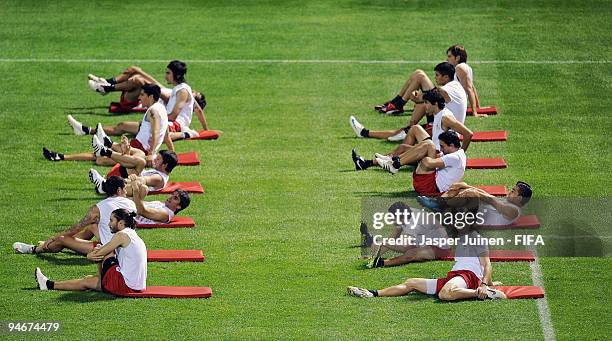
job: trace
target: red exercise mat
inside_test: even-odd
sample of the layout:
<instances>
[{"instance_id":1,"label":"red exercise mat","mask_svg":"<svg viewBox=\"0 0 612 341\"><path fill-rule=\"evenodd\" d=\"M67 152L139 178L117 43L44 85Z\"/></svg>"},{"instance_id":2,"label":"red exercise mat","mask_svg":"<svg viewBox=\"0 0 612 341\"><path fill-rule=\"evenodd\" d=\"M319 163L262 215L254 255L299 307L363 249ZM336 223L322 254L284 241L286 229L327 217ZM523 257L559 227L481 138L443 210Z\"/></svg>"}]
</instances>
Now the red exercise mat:
<instances>
[{"instance_id":1,"label":"red exercise mat","mask_svg":"<svg viewBox=\"0 0 612 341\"><path fill-rule=\"evenodd\" d=\"M483 229L494 229L498 230L507 229L537 229L542 225L536 215L526 215L518 218L513 224L507 225L482 226Z\"/></svg>"},{"instance_id":2,"label":"red exercise mat","mask_svg":"<svg viewBox=\"0 0 612 341\"><path fill-rule=\"evenodd\" d=\"M147 250L147 261L150 262L203 262L205 258L201 250Z\"/></svg>"},{"instance_id":3,"label":"red exercise mat","mask_svg":"<svg viewBox=\"0 0 612 341\"><path fill-rule=\"evenodd\" d=\"M495 286L494 288L499 290L505 293L508 299L516 299L539 298L544 298L544 291L542 287L536 286Z\"/></svg>"},{"instance_id":4,"label":"red exercise mat","mask_svg":"<svg viewBox=\"0 0 612 341\"><path fill-rule=\"evenodd\" d=\"M199 136L197 137L186 139L189 140L207 140L216 139L220 136L218 132L214 130L198 130Z\"/></svg>"},{"instance_id":5,"label":"red exercise mat","mask_svg":"<svg viewBox=\"0 0 612 341\"><path fill-rule=\"evenodd\" d=\"M108 111L111 113L143 113L147 111L147 107L138 106L134 107L128 106L123 106L118 102L111 102Z\"/></svg>"},{"instance_id":6,"label":"red exercise mat","mask_svg":"<svg viewBox=\"0 0 612 341\"><path fill-rule=\"evenodd\" d=\"M146 290L141 292L122 294L123 297L140 298L208 298L212 296L212 289L208 287L192 287L170 286L147 286Z\"/></svg>"},{"instance_id":7,"label":"red exercise mat","mask_svg":"<svg viewBox=\"0 0 612 341\"><path fill-rule=\"evenodd\" d=\"M137 224L137 228L145 229L150 228L188 228L195 227L195 222L192 218L188 217L180 217L175 216L169 223L165 223L143 224Z\"/></svg>"},{"instance_id":8,"label":"red exercise mat","mask_svg":"<svg viewBox=\"0 0 612 341\"><path fill-rule=\"evenodd\" d=\"M189 166L193 166L201 164L197 152L191 152L183 153L179 153L177 154L178 158L178 165Z\"/></svg>"},{"instance_id":9,"label":"red exercise mat","mask_svg":"<svg viewBox=\"0 0 612 341\"><path fill-rule=\"evenodd\" d=\"M168 184L162 189L158 191L152 191L148 192L149 195L164 194L172 194L175 190L180 189L190 193L203 193L204 189L199 182L168 182Z\"/></svg>"},{"instance_id":10,"label":"red exercise mat","mask_svg":"<svg viewBox=\"0 0 612 341\"><path fill-rule=\"evenodd\" d=\"M526 250L489 250L489 257L492 262L520 261L528 261L530 262L535 260L535 255L532 251ZM449 250L448 254L441 256L435 259L450 261L454 260L453 252Z\"/></svg>"},{"instance_id":11,"label":"red exercise mat","mask_svg":"<svg viewBox=\"0 0 612 341\"><path fill-rule=\"evenodd\" d=\"M496 185L492 186L474 186L477 188L481 189L490 194L494 196L505 196L509 193L508 192L505 186L501 185Z\"/></svg>"},{"instance_id":12,"label":"red exercise mat","mask_svg":"<svg viewBox=\"0 0 612 341\"><path fill-rule=\"evenodd\" d=\"M477 110L478 114L495 115L497 114L497 108L494 106L490 106L488 107L483 107L477 108ZM468 107L467 109L467 113L469 116L472 112L471 107Z\"/></svg>"},{"instance_id":13,"label":"red exercise mat","mask_svg":"<svg viewBox=\"0 0 612 341\"><path fill-rule=\"evenodd\" d=\"M503 141L507 141L508 137L508 131L502 130L498 131L484 131L474 132L472 137L471 142L486 142ZM463 136L460 135L460 139L463 140Z\"/></svg>"},{"instance_id":14,"label":"red exercise mat","mask_svg":"<svg viewBox=\"0 0 612 341\"><path fill-rule=\"evenodd\" d=\"M466 169L496 169L507 168L507 162L502 158L471 158L473 159L467 159Z\"/></svg>"}]
</instances>

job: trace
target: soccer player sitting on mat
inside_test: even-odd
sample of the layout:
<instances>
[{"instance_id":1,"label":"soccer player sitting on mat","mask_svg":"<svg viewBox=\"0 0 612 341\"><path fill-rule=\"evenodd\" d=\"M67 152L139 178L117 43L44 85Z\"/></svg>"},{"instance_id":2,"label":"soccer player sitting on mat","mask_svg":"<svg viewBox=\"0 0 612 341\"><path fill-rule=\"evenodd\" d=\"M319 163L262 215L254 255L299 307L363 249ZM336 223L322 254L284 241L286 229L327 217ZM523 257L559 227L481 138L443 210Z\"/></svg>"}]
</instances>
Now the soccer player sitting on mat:
<instances>
[{"instance_id":1,"label":"soccer player sitting on mat","mask_svg":"<svg viewBox=\"0 0 612 341\"><path fill-rule=\"evenodd\" d=\"M435 246L427 245L423 243L424 238L432 239L448 237L446 230L443 226L434 222L429 223L417 221L419 215L414 214L417 209L411 208L403 202L396 202L389 207L388 212L395 214L400 211L403 216L410 216L411 221L410 225L395 225L391 233L386 240L396 240L402 236L406 236L415 241L414 245L405 243L386 243L384 239L382 243L378 244L372 242L371 247L372 255L366 267L371 268L397 266L414 262L433 260L445 255L449 254L449 246L443 248ZM382 257L390 250L401 254L393 258L387 259ZM365 240L373 240L372 235L367 235Z\"/></svg>"},{"instance_id":2,"label":"soccer player sitting on mat","mask_svg":"<svg viewBox=\"0 0 612 341\"><path fill-rule=\"evenodd\" d=\"M350 286L347 289L349 295L363 298L403 296L415 291L426 295L437 295L440 300L447 301L476 298L481 299L502 299L507 297L504 293L489 286L502 284L492 281L492 266L488 254L488 248L484 246L465 245L460 241L455 250L455 264L446 277L437 279L411 278L400 284L380 290L373 290ZM475 230L458 236L462 240L467 236L472 239L476 239L480 237Z\"/></svg>"},{"instance_id":3,"label":"soccer player sitting on mat","mask_svg":"<svg viewBox=\"0 0 612 341\"><path fill-rule=\"evenodd\" d=\"M410 127L403 143L391 152L385 155L376 153L374 159L370 160L366 160L359 156L353 148L352 153L352 157L356 170L363 170L375 165L379 165L394 174L398 172L401 165L414 164L423 159L429 152L432 147L439 151L440 149L439 136L442 132L453 130L463 135L463 141L461 147L465 152L470 144L473 132L455 118L446 105L443 96L438 90L435 89L424 94L423 98L425 105L427 115L433 117L433 122L431 136L424 128L419 125L414 125ZM389 160L394 161L389 164Z\"/></svg>"},{"instance_id":4,"label":"soccer player sitting on mat","mask_svg":"<svg viewBox=\"0 0 612 341\"><path fill-rule=\"evenodd\" d=\"M82 279L77 279L62 281L53 281L46 277L37 266L35 273L35 277L40 290L54 290L77 291L95 290L117 295L141 291L146 289L147 269L147 250L145 244L135 231L135 214L125 209L115 209L110 216L109 226L112 237L110 241L101 247L94 249L87 253L87 259L99 263L99 269L98 276L89 276Z\"/></svg>"},{"instance_id":5,"label":"soccer player sitting on mat","mask_svg":"<svg viewBox=\"0 0 612 341\"><path fill-rule=\"evenodd\" d=\"M432 89L433 85L430 79L424 71L417 69L410 75L397 96L381 105L375 107L376 110L382 113L393 114L399 114L404 112L404 105L411 99L415 104L410 125L417 124L423 116L424 111L421 105L421 94ZM472 69L467 63L467 52L463 46L459 45L452 45L446 50L447 58L447 62L451 64L455 70L451 80L459 82L469 101L473 114L476 114L479 107L478 95L473 82L473 73ZM457 119L462 121L461 116L465 117L466 112L464 108L463 112L454 113L458 115ZM420 94L417 90L421 90Z\"/></svg>"},{"instance_id":6,"label":"soccer player sitting on mat","mask_svg":"<svg viewBox=\"0 0 612 341\"><path fill-rule=\"evenodd\" d=\"M144 224L159 223L168 223L178 213L190 205L190 197L188 193L182 190L177 190L163 202L157 201L144 201L144 192L147 187L135 181L130 186L126 186L124 180L113 175L106 181L105 186L109 197L90 208L84 218L70 228L53 236L46 240L35 245L19 242L13 243L13 249L18 253L26 254L51 253L57 253L67 248L81 254L86 254L92 251L98 243L105 245L111 238L109 225L111 211L118 208L124 208L137 213L136 222ZM134 193L134 200L126 199L127 187L133 187L129 191ZM90 241L94 236L98 242Z\"/></svg>"},{"instance_id":7,"label":"soccer player sitting on mat","mask_svg":"<svg viewBox=\"0 0 612 341\"><path fill-rule=\"evenodd\" d=\"M438 211L460 207L470 209L477 209L482 215L484 221L481 225L490 226L498 226L509 225L515 222L521 215L521 210L530 200L532 196L532 190L529 184L521 181L518 181L504 198L498 198L481 189L468 185L464 182L454 183L447 192L438 197L419 196L417 199L422 205L434 211Z\"/></svg>"},{"instance_id":8,"label":"soccer player sitting on mat","mask_svg":"<svg viewBox=\"0 0 612 341\"><path fill-rule=\"evenodd\" d=\"M110 159L112 150L123 154L138 155L146 160L147 164L151 164L157 153L163 141L170 150L174 150L174 146L168 134L168 119L165 107L158 102L160 90L158 86L154 85L144 85L140 97L143 103L149 104L148 110L144 115L135 138L131 140L127 150L118 143L113 143L111 139L107 136L98 122L98 128L92 138L92 146L95 153L81 153L68 155L51 151L43 147L43 156L50 161L95 161L97 165L111 166L117 163ZM86 127L81 127L83 131L90 130Z\"/></svg>"},{"instance_id":9,"label":"soccer player sitting on mat","mask_svg":"<svg viewBox=\"0 0 612 341\"><path fill-rule=\"evenodd\" d=\"M175 140L198 136L197 131L189 129L194 111L204 130L208 130L208 125L203 112L206 105L205 96L201 93L193 91L184 79L187 72L187 65L183 62L175 60L168 64L165 75L165 79L174 89L166 88L151 76L142 71L139 67L133 66L127 69L118 76L106 79L89 74L89 85L91 89L104 95L113 91L122 91L122 99L128 102L127 107L138 105L137 95L140 88L147 83L157 84L161 90L161 98L166 107L171 124L170 129L170 137ZM135 133L134 122L122 122L119 126L132 130L127 132ZM71 124L75 129L75 134L82 134L78 128L78 123L75 119ZM109 135L117 133L117 129L113 130L109 127L105 127Z\"/></svg>"}]
</instances>

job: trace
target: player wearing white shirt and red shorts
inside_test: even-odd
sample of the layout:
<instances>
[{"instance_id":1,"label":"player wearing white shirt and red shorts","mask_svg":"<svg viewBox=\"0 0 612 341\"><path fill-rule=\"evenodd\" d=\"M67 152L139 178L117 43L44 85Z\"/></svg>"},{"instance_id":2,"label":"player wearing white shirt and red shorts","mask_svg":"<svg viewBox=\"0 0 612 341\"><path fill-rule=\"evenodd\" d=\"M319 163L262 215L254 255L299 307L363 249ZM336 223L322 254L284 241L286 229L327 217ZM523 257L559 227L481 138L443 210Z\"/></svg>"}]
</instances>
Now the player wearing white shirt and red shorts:
<instances>
[{"instance_id":1,"label":"player wearing white shirt and red shorts","mask_svg":"<svg viewBox=\"0 0 612 341\"><path fill-rule=\"evenodd\" d=\"M436 279L412 278L398 285L379 290L372 290L351 286L347 288L349 295L363 298L403 296L415 291L430 295L438 295L439 300L448 301L473 298L486 299L502 299L507 297L502 291L488 287L497 283L492 282L492 268L488 253L488 249L484 246L473 246L464 244L466 236L472 239L480 237L475 231L458 236L460 241L455 250L455 264L446 277Z\"/></svg>"},{"instance_id":2,"label":"player wearing white shirt and red shorts","mask_svg":"<svg viewBox=\"0 0 612 341\"><path fill-rule=\"evenodd\" d=\"M96 290L119 296L142 291L146 289L147 269L147 252L146 245L134 230L136 223L135 219L136 213L125 209L116 209L110 214L109 227L112 237L108 242L101 247L93 250L86 255L88 259L95 262L102 262L98 276L91 276L81 279L62 281L53 281L48 279L38 267L35 271L35 278L40 290L54 290L75 291Z\"/></svg>"}]
</instances>

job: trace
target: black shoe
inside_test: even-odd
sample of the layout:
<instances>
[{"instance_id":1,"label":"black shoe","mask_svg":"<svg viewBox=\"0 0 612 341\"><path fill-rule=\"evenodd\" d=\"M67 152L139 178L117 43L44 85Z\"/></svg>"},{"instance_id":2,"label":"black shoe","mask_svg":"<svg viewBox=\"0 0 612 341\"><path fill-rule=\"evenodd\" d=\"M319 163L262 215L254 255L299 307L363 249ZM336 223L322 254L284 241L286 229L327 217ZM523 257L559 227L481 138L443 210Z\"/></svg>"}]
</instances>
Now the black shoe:
<instances>
[{"instance_id":1,"label":"black shoe","mask_svg":"<svg viewBox=\"0 0 612 341\"><path fill-rule=\"evenodd\" d=\"M63 154L51 151L44 147L43 148L43 155L47 160L52 161L61 161L65 158L63 158Z\"/></svg>"},{"instance_id":2,"label":"black shoe","mask_svg":"<svg viewBox=\"0 0 612 341\"><path fill-rule=\"evenodd\" d=\"M360 226L360 231L362 238L362 246L369 247L371 246L373 242L373 238L371 234L369 233L368 228L366 223L362 222Z\"/></svg>"},{"instance_id":3,"label":"black shoe","mask_svg":"<svg viewBox=\"0 0 612 341\"><path fill-rule=\"evenodd\" d=\"M365 164L365 160L360 156L359 156L355 150L356 149L352 149L352 159L355 165L355 167L357 171L366 169Z\"/></svg>"}]
</instances>

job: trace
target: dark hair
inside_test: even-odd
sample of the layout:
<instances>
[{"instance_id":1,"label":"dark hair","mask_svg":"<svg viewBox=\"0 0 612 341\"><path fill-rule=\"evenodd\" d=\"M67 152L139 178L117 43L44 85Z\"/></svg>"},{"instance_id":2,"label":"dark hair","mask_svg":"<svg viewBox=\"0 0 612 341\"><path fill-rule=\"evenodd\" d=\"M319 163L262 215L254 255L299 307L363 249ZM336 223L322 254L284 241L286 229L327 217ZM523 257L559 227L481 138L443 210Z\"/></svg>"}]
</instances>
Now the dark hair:
<instances>
[{"instance_id":1,"label":"dark hair","mask_svg":"<svg viewBox=\"0 0 612 341\"><path fill-rule=\"evenodd\" d=\"M198 99L195 95L194 98L194 99L203 111L207 104L206 99L204 93L199 92L200 97Z\"/></svg>"},{"instance_id":2,"label":"dark hair","mask_svg":"<svg viewBox=\"0 0 612 341\"><path fill-rule=\"evenodd\" d=\"M181 61L177 60L172 60L166 67L172 71L174 80L179 84L185 82L185 75L187 72L187 67L185 63Z\"/></svg>"},{"instance_id":3,"label":"dark hair","mask_svg":"<svg viewBox=\"0 0 612 341\"><path fill-rule=\"evenodd\" d=\"M446 144L450 146L451 145L455 146L456 148L460 148L461 144L458 134L454 131L449 129L449 130L445 131L438 136L438 139Z\"/></svg>"},{"instance_id":4,"label":"dark hair","mask_svg":"<svg viewBox=\"0 0 612 341\"><path fill-rule=\"evenodd\" d=\"M434 69L434 71L436 71L442 75L444 75L448 76L450 80L454 80L455 71L455 67L451 64L448 62L444 62L437 64Z\"/></svg>"},{"instance_id":5,"label":"dark hair","mask_svg":"<svg viewBox=\"0 0 612 341\"><path fill-rule=\"evenodd\" d=\"M456 44L451 46L447 49L447 53L451 53L454 57L459 57L459 63L466 63L467 61L467 53L464 47L461 45Z\"/></svg>"},{"instance_id":6,"label":"dark hair","mask_svg":"<svg viewBox=\"0 0 612 341\"><path fill-rule=\"evenodd\" d=\"M147 83L142 86L142 91L149 96L153 96L154 100L158 101L160 97L161 91L160 87L158 85Z\"/></svg>"},{"instance_id":7,"label":"dark hair","mask_svg":"<svg viewBox=\"0 0 612 341\"><path fill-rule=\"evenodd\" d=\"M178 157L176 153L172 151L164 150L160 150L159 153L162 158L162 163L166 165L164 170L168 173L169 173L177 166L178 162Z\"/></svg>"},{"instance_id":8,"label":"dark hair","mask_svg":"<svg viewBox=\"0 0 612 341\"><path fill-rule=\"evenodd\" d=\"M436 105L441 109L445 108L446 102L445 104L445 100L443 96L437 88L435 88L431 90L423 93L423 100L435 105Z\"/></svg>"},{"instance_id":9,"label":"dark hair","mask_svg":"<svg viewBox=\"0 0 612 341\"><path fill-rule=\"evenodd\" d=\"M516 184L518 191L518 192L521 197L521 206L523 206L529 202L531 197L532 197L532 190L530 185L524 182L520 181L519 180Z\"/></svg>"},{"instance_id":10,"label":"dark hair","mask_svg":"<svg viewBox=\"0 0 612 341\"><path fill-rule=\"evenodd\" d=\"M104 181L103 188L104 192L109 196L113 196L117 194L118 189L122 189L125 188L125 182L123 178L116 176L111 176Z\"/></svg>"},{"instance_id":11,"label":"dark hair","mask_svg":"<svg viewBox=\"0 0 612 341\"><path fill-rule=\"evenodd\" d=\"M190 198L189 194L185 191L181 189L177 189L175 192L179 195L180 203L180 208L173 213L177 214L188 207L190 203Z\"/></svg>"},{"instance_id":12,"label":"dark hair","mask_svg":"<svg viewBox=\"0 0 612 341\"><path fill-rule=\"evenodd\" d=\"M131 212L126 209L121 208L113 211L112 214L116 217L118 221L124 221L125 225L125 227L133 229L135 229L136 225L136 223L135 219L137 215L136 212Z\"/></svg>"}]
</instances>

